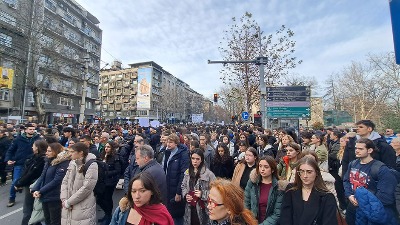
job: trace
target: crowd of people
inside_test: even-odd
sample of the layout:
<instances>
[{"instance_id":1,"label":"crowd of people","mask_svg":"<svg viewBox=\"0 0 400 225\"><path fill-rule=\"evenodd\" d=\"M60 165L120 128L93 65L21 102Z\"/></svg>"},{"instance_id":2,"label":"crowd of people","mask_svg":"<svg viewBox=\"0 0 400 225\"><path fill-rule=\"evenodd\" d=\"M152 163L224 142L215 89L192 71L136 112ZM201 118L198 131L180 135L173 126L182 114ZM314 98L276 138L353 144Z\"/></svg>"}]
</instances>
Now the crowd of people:
<instances>
[{"instance_id":1,"label":"crowd of people","mask_svg":"<svg viewBox=\"0 0 400 225\"><path fill-rule=\"evenodd\" d=\"M375 124L369 120L362 120L356 123L356 132L331 128L321 130L267 129L250 124L237 126L209 125L165 125L147 128L130 124L44 125L31 123L23 125L3 124L0 129L0 177L2 187L7 181L7 171L13 172L7 207L14 207L17 193L24 193L22 225L43 223L47 225L70 224L90 225L95 224L129 225L138 224L214 224L218 225L231 224L305 225L318 224L398 224L400 205L400 138L389 128L383 135L376 132ZM123 189L125 195L118 203L114 211L113 193L116 187ZM97 205L104 211L104 217L97 221L96 210ZM42 217L37 213L38 209L43 211Z\"/></svg>"}]
</instances>

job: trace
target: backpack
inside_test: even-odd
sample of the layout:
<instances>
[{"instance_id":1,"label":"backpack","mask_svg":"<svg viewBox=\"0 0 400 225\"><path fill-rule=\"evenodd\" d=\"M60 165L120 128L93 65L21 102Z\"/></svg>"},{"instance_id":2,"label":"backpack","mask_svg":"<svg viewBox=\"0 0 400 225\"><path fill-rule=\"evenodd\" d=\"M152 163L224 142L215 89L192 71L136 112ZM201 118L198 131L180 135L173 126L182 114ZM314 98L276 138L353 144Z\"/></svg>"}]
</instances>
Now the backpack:
<instances>
[{"instance_id":1,"label":"backpack","mask_svg":"<svg viewBox=\"0 0 400 225\"><path fill-rule=\"evenodd\" d=\"M96 162L98 166L98 179L96 183L95 187L93 191L96 196L104 193L106 185L105 181L106 175L106 171L108 171L108 165L104 162L100 160L94 159L92 159L87 162L86 162L84 167L83 174L85 176L88 169L90 165L94 162Z\"/></svg>"}]
</instances>

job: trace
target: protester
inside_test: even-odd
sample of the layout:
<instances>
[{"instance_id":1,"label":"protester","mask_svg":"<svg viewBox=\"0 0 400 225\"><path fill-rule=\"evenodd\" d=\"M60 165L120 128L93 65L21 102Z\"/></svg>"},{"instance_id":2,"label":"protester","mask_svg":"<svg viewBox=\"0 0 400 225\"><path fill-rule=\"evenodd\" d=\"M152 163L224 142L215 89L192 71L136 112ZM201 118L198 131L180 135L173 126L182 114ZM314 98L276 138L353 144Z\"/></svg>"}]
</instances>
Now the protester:
<instances>
[{"instance_id":1,"label":"protester","mask_svg":"<svg viewBox=\"0 0 400 225\"><path fill-rule=\"evenodd\" d=\"M245 189L245 198L244 200L246 208L252 211L253 215L257 218L259 224L264 224L275 225L279 224L281 205L283 196L283 192L278 189L278 182L277 167L276 162L274 158L270 156L262 156L258 162L256 169L251 172L249 180Z\"/></svg>"},{"instance_id":2,"label":"protester","mask_svg":"<svg viewBox=\"0 0 400 225\"><path fill-rule=\"evenodd\" d=\"M229 225L233 224L242 225L257 225L258 223L254 217L250 210L246 209L243 202L244 196L243 190L238 186L234 184L230 181L222 178L218 178L210 184L210 192L209 192L207 208L209 211L209 217L213 224L224 225Z\"/></svg>"},{"instance_id":3,"label":"protester","mask_svg":"<svg viewBox=\"0 0 400 225\"><path fill-rule=\"evenodd\" d=\"M6 153L9 148L11 144L11 140L9 137L9 135L6 129L2 128L4 129L0 129L0 180L0 187L6 185L6 179L7 175L6 170L7 162L5 161L4 160Z\"/></svg>"},{"instance_id":4,"label":"protester","mask_svg":"<svg viewBox=\"0 0 400 225\"><path fill-rule=\"evenodd\" d=\"M256 168L256 164L258 159L258 155L257 150L252 147L249 147L245 153L245 156L243 160L239 162L235 168L232 179L232 183L240 187L244 190L246 186L249 179L250 173L252 170Z\"/></svg>"},{"instance_id":5,"label":"protester","mask_svg":"<svg viewBox=\"0 0 400 225\"><path fill-rule=\"evenodd\" d=\"M113 199L112 199L116 184L118 183L121 172L121 165L119 157L117 153L118 148L118 144L112 141L110 141L105 145L104 150L101 154L100 159L107 164L108 168L105 172L106 177L105 178L105 190L103 194L96 196L96 201L99 206L103 209L104 213L104 217L98 220L103 224L107 225L110 223L112 215L113 203Z\"/></svg>"},{"instance_id":6,"label":"protester","mask_svg":"<svg viewBox=\"0 0 400 225\"><path fill-rule=\"evenodd\" d=\"M39 135L35 134L35 126L32 124L27 124L23 133L19 135L15 138L7 151L4 161L10 166L13 166L13 179L12 184L10 188L10 194L9 201L6 207L11 207L15 205L15 200L16 194L15 185L16 181L20 178L23 168L25 161L33 156L32 146L35 141L39 139Z\"/></svg>"},{"instance_id":7,"label":"protester","mask_svg":"<svg viewBox=\"0 0 400 225\"><path fill-rule=\"evenodd\" d=\"M60 198L62 202L61 224L65 225L70 224L75 224L96 225L96 200L93 191L98 179L98 165L94 162L90 164L86 172L84 170L88 161L96 159L96 156L90 153L88 147L83 143L75 143L69 151L71 155L71 161L68 167L67 172L62 182Z\"/></svg>"},{"instance_id":8,"label":"protester","mask_svg":"<svg viewBox=\"0 0 400 225\"><path fill-rule=\"evenodd\" d=\"M231 179L233 174L234 168L234 164L233 159L230 155L229 149L228 148L226 144L222 143L220 143L217 147L216 152L214 156L213 163L211 167L211 171L215 174L216 177Z\"/></svg>"},{"instance_id":9,"label":"protester","mask_svg":"<svg viewBox=\"0 0 400 225\"><path fill-rule=\"evenodd\" d=\"M14 184L15 190L24 191L25 195L23 207L23 214L22 225L27 225L30 219L33 209L34 199L31 194L29 186L33 184L40 176L42 172L45 162L45 153L47 149L48 145L45 140L38 140L33 143L32 148L34 153L32 157L26 160L21 176Z\"/></svg>"},{"instance_id":10,"label":"protester","mask_svg":"<svg viewBox=\"0 0 400 225\"><path fill-rule=\"evenodd\" d=\"M305 157L300 160L296 169L295 182L288 185L287 190L284 195L281 209L280 224L291 225L318 224L333 225L337 225L338 223L336 215L337 210L336 201L333 195L328 190L323 182L319 167L316 161L309 157Z\"/></svg>"},{"instance_id":11,"label":"protester","mask_svg":"<svg viewBox=\"0 0 400 225\"><path fill-rule=\"evenodd\" d=\"M318 157L320 165L319 164L320 169L325 170L323 171L327 172L329 171L328 162L328 150L324 142L324 136L320 134L316 133L317 134L313 134L311 138L311 142L313 147L314 148L310 150L316 151L315 152Z\"/></svg>"},{"instance_id":12,"label":"protester","mask_svg":"<svg viewBox=\"0 0 400 225\"><path fill-rule=\"evenodd\" d=\"M146 172L137 175L129 182L127 197L122 198L119 204L113 215L110 225L132 225L134 224L143 225L157 224L162 225L174 225L174 221L166 208L162 203L160 192L151 175Z\"/></svg>"},{"instance_id":13,"label":"protester","mask_svg":"<svg viewBox=\"0 0 400 225\"><path fill-rule=\"evenodd\" d=\"M209 185L211 181L215 180L215 176L206 166L204 160L204 152L200 149L195 149L191 154L191 163L189 164L189 168L185 173L184 178L182 184L182 194L185 198L186 204L184 218L184 224L198 225L205 224L209 224L209 218L206 211L206 203L209 191Z\"/></svg>"},{"instance_id":14,"label":"protester","mask_svg":"<svg viewBox=\"0 0 400 225\"><path fill-rule=\"evenodd\" d=\"M289 142L285 147L287 155L281 158L277 166L278 172L278 177L283 180L291 180L291 177L296 175L291 172L296 168L298 160L302 157L302 155L300 147L297 143L291 142Z\"/></svg>"},{"instance_id":15,"label":"protester","mask_svg":"<svg viewBox=\"0 0 400 225\"><path fill-rule=\"evenodd\" d=\"M262 134L264 135L260 135L258 141L258 150L260 157L265 155L266 156L270 156L275 157L274 150L273 146L269 143L269 136Z\"/></svg>"},{"instance_id":16,"label":"protester","mask_svg":"<svg viewBox=\"0 0 400 225\"><path fill-rule=\"evenodd\" d=\"M51 143L47 149L46 154L46 163L43 169L42 173L40 177L37 181L35 185L31 190L34 198L40 198L42 205L46 225L61 225L61 211L62 209L60 197L61 183L67 171L68 166L71 158L69 154L60 154L63 150L63 146L58 143Z\"/></svg>"}]
</instances>

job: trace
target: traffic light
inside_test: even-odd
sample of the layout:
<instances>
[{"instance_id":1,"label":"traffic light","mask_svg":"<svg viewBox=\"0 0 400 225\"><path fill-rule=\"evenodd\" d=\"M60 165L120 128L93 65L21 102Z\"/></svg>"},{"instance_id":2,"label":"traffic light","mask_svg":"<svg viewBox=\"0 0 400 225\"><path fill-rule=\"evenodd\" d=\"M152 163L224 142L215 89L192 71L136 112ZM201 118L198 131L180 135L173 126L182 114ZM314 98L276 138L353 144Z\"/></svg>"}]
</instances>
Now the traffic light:
<instances>
[{"instance_id":1,"label":"traffic light","mask_svg":"<svg viewBox=\"0 0 400 225\"><path fill-rule=\"evenodd\" d=\"M214 95L214 102L217 103L218 101L218 94L216 92Z\"/></svg>"}]
</instances>

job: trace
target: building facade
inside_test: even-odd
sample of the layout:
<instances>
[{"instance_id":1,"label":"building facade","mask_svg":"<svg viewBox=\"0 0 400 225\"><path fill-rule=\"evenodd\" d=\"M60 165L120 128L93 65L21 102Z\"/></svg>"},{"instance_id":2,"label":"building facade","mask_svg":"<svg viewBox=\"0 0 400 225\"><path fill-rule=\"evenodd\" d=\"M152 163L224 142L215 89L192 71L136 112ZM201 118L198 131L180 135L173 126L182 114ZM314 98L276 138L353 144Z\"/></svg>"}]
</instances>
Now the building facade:
<instances>
[{"instance_id":1,"label":"building facade","mask_svg":"<svg viewBox=\"0 0 400 225\"><path fill-rule=\"evenodd\" d=\"M53 123L60 122L77 123L79 116L83 89L86 89L85 108L85 120L91 122L95 114L95 101L98 97L99 74L102 31L99 27L99 20L73 0L3 0L3 2L15 2L15 11L3 9L3 4L0 9L7 13L7 17L12 17L11 21L15 21L15 27L17 32L22 29L22 36L18 39L12 39L11 46L16 48L20 47L22 56L20 62L15 61L11 67L17 72L13 84L12 93L14 101L10 101L9 108L13 109L12 115L20 115L26 120ZM20 38L25 46L18 43ZM87 86L83 87L84 79Z\"/></svg>"},{"instance_id":2,"label":"building facade","mask_svg":"<svg viewBox=\"0 0 400 225\"><path fill-rule=\"evenodd\" d=\"M129 68L122 68L120 62L115 62L111 69L102 70L100 73L100 87L101 97L98 102L98 117L106 121L114 121L137 120L141 118L147 118L150 120L157 120L170 123L181 122L190 122L192 114L203 113L203 103L204 99L202 95L191 89L189 85L171 74L153 61L144 62L129 64Z\"/></svg>"}]
</instances>

